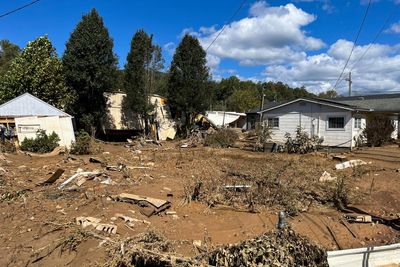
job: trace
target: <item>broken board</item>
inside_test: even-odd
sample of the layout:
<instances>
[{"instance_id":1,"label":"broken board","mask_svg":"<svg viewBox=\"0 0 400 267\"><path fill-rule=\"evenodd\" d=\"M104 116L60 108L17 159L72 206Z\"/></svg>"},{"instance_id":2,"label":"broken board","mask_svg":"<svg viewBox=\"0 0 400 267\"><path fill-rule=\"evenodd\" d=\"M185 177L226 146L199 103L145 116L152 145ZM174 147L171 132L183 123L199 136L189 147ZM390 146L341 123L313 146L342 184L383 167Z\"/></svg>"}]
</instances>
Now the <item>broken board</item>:
<instances>
[{"instance_id":1,"label":"broken board","mask_svg":"<svg viewBox=\"0 0 400 267\"><path fill-rule=\"evenodd\" d=\"M62 169L57 169L51 176L51 177L44 181L37 184L39 186L52 184L66 171Z\"/></svg>"},{"instance_id":2,"label":"broken board","mask_svg":"<svg viewBox=\"0 0 400 267\"><path fill-rule=\"evenodd\" d=\"M146 210L145 215L149 217L154 214L156 214L164 210L169 208L172 204L170 202L165 200L149 197L126 193L122 193L120 194L112 197L114 200L124 202L135 204L139 204L137 205L142 206L153 208L152 209L151 213Z\"/></svg>"}]
</instances>

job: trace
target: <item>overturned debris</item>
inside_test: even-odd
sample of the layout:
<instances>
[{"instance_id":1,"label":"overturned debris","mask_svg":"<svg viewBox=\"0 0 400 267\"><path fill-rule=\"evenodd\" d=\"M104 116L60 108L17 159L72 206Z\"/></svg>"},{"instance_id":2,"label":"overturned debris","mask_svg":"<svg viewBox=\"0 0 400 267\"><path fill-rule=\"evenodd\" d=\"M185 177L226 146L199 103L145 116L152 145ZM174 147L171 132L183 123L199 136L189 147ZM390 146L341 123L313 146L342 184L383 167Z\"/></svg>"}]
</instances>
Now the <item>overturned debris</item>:
<instances>
[{"instance_id":1,"label":"overturned debris","mask_svg":"<svg viewBox=\"0 0 400 267\"><path fill-rule=\"evenodd\" d=\"M346 214L345 217L349 222L360 223L371 223L372 221L372 217L371 215L355 214Z\"/></svg>"},{"instance_id":2,"label":"overturned debris","mask_svg":"<svg viewBox=\"0 0 400 267\"><path fill-rule=\"evenodd\" d=\"M120 218L126 222L139 222L141 223L150 225L151 223L149 221L137 219L129 216L124 215L120 213L116 213L115 216L115 217Z\"/></svg>"},{"instance_id":3,"label":"overturned debris","mask_svg":"<svg viewBox=\"0 0 400 267\"><path fill-rule=\"evenodd\" d=\"M83 179L81 180L77 183L81 185L82 184L88 179L92 179L96 177L101 175L103 173L96 171L92 171L94 172L79 172L75 174L69 178L60 185L59 184L58 189L62 189L71 182L76 179L80 177L85 179Z\"/></svg>"},{"instance_id":4,"label":"overturned debris","mask_svg":"<svg viewBox=\"0 0 400 267\"><path fill-rule=\"evenodd\" d=\"M111 197L113 200L118 201L136 204L142 207L146 207L147 208L144 213L145 215L149 217L154 214L157 214L167 209L172 205L169 201L144 196L134 195L136 194L121 193L121 194L114 196Z\"/></svg>"},{"instance_id":5,"label":"overturned debris","mask_svg":"<svg viewBox=\"0 0 400 267\"><path fill-rule=\"evenodd\" d=\"M92 226L97 230L109 233L110 234L116 234L117 230L117 226L116 225L100 223L101 219L100 219L93 217L77 217L76 219L76 223L84 228L89 227L87 226Z\"/></svg>"},{"instance_id":6,"label":"overturned debris","mask_svg":"<svg viewBox=\"0 0 400 267\"><path fill-rule=\"evenodd\" d=\"M341 163L335 165L335 167L337 170L341 170L347 168L354 167L362 165L366 165L367 164L366 162L362 160L357 159L355 160L351 160Z\"/></svg>"}]
</instances>

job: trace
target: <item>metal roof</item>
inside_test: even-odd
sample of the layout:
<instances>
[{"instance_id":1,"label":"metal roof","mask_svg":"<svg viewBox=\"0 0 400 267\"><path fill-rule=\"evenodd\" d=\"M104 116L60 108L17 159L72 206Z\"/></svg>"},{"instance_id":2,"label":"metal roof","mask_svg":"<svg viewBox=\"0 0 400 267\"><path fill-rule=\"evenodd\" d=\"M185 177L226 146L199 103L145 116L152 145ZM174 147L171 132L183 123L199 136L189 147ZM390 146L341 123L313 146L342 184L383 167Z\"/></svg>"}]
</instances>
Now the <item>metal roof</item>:
<instances>
[{"instance_id":1,"label":"metal roof","mask_svg":"<svg viewBox=\"0 0 400 267\"><path fill-rule=\"evenodd\" d=\"M293 100L280 103L280 104L269 107L258 112L259 113L267 112L268 111L288 105L289 105L296 102L302 101L309 102L322 105L329 106L341 109L352 111L372 111L368 108L365 108L351 105L335 101L323 99L315 98L300 98Z\"/></svg>"},{"instance_id":2,"label":"metal roof","mask_svg":"<svg viewBox=\"0 0 400 267\"><path fill-rule=\"evenodd\" d=\"M366 108L371 109L376 112L383 112L400 113L400 94L381 94L379 95L353 96L349 97L345 97L333 98L333 101L345 104L357 106L362 108Z\"/></svg>"},{"instance_id":3,"label":"metal roof","mask_svg":"<svg viewBox=\"0 0 400 267\"><path fill-rule=\"evenodd\" d=\"M72 116L43 101L36 97L28 93L19 96L1 105L0 106L0 117L15 117L38 116L51 116L72 117Z\"/></svg>"}]
</instances>

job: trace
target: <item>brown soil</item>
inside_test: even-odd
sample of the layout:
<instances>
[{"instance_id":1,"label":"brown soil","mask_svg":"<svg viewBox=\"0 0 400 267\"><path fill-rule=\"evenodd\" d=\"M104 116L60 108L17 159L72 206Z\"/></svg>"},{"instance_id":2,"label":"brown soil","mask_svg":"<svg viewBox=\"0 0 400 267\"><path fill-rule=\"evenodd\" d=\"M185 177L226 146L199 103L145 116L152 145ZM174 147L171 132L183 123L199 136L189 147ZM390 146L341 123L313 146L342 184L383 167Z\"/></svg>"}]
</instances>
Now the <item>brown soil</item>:
<instances>
[{"instance_id":1,"label":"brown soil","mask_svg":"<svg viewBox=\"0 0 400 267\"><path fill-rule=\"evenodd\" d=\"M258 205L256 214L237 207L218 206L212 207L200 201L193 201L186 205L181 205L186 192L185 188L192 179L225 179L227 169L232 168L246 172L261 168L266 161L277 160L281 162L295 158L307 158L305 169L317 166L335 174L334 162L323 153L303 156L249 152L236 149L219 149L203 147L182 149L176 148L176 143L166 143L162 146L146 145L140 155L120 144L101 144L103 152L95 156L112 165L123 163L129 166L148 166L146 168L120 172L107 170L99 164L89 162L90 156L74 156L75 160L68 160L66 155L46 157L36 157L23 154L6 154L0 165L6 171L0 178L0 243L0 266L100 266L110 261L104 238L109 238L113 241L122 240L154 229L171 241L172 249L177 255L192 256L200 253L193 245L193 240L201 240L207 249L248 239L276 228L280 205ZM400 148L389 147L379 151L382 155L371 159L379 150L363 150L370 154L354 153L349 157L373 162L366 167L342 171L351 177L351 186L359 196L350 205L385 219L395 219L400 217L400 173L395 171L400 166L395 159L400 157ZM400 232L382 223L352 224L348 227L357 235L356 239L341 222L342 214L329 203L312 202L307 211L289 218L288 222L295 231L329 250L339 249L327 226L334 232L341 248L351 248L392 243ZM138 205L113 201L108 197L122 192L169 200L172 204L168 211L176 211L178 218L162 213L148 218L140 213ZM75 173L78 168L88 171L99 170L104 172L117 184L107 185L95 180L87 181L75 191L59 190L57 186ZM109 234L92 229L84 229L75 223L75 217L90 216L101 219L101 223L112 223L118 226L117 235ZM35 186L41 181L45 180L58 168L64 169L65 173L52 186ZM111 220L117 212L128 216L149 221L150 225L138 222L128 227L121 219ZM167 193L172 193L173 197L167 197ZM96 238L87 233L95 233Z\"/></svg>"}]
</instances>

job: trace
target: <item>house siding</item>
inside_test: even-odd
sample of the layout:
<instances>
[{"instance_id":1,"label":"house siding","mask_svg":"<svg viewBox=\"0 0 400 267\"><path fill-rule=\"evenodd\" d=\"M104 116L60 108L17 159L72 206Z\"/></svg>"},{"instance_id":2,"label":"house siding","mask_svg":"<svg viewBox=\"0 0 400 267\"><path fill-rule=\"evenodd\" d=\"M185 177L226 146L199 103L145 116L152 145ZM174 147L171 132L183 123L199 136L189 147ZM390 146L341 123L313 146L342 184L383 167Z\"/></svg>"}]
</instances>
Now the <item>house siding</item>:
<instances>
[{"instance_id":1,"label":"house siding","mask_svg":"<svg viewBox=\"0 0 400 267\"><path fill-rule=\"evenodd\" d=\"M288 132L293 138L295 135L295 131L298 126L301 126L305 131L311 135L315 135L324 138L323 145L329 146L346 147L351 147L353 142L352 142L354 122L351 111L304 101L300 101L271 110L263 113L263 120L265 121L269 118L279 117L279 129L273 128L272 131L272 141L282 143L286 142L285 135ZM328 129L328 117L345 117L345 125L343 129Z\"/></svg>"},{"instance_id":2,"label":"house siding","mask_svg":"<svg viewBox=\"0 0 400 267\"><path fill-rule=\"evenodd\" d=\"M54 132L59 136L60 140L59 145L67 148L71 147L72 142L75 142L75 138L72 120L70 117L66 117L52 116L44 117L32 116L30 117L25 117L15 118L16 127L15 127L18 138L19 144L26 138L36 138L37 131L35 130L28 132L22 132L20 128L28 126L29 127L35 126L38 129L45 130L46 134L50 134Z\"/></svg>"}]
</instances>

